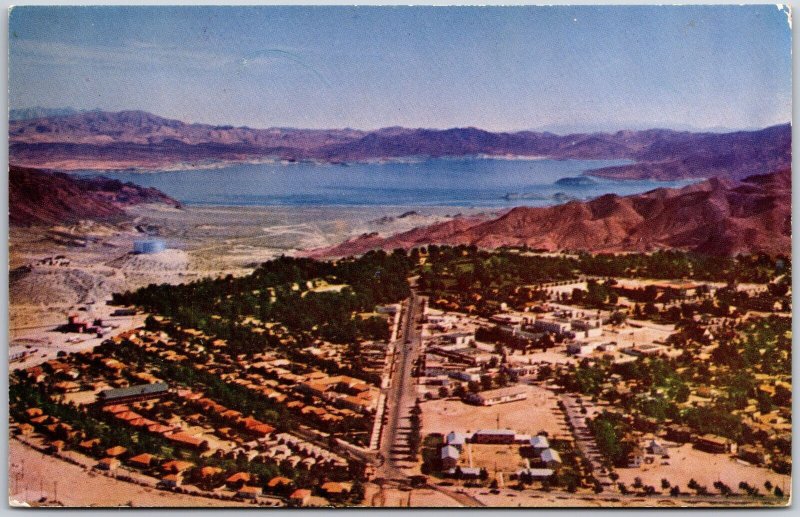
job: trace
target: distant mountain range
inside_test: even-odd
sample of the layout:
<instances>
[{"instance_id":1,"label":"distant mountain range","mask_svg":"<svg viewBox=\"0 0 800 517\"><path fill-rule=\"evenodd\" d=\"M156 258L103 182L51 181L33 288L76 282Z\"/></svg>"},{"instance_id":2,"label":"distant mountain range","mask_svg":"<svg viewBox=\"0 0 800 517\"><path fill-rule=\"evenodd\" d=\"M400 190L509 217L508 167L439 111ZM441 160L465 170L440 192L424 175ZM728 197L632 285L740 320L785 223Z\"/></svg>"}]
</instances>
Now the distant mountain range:
<instances>
[{"instance_id":1,"label":"distant mountain range","mask_svg":"<svg viewBox=\"0 0 800 517\"><path fill-rule=\"evenodd\" d=\"M789 167L791 160L791 129L789 123L760 130L728 133L694 133L661 129L561 135L545 132L524 131L511 133L490 132L475 128L429 129L386 128L372 131L346 129L316 130L276 128L265 129L185 123L140 111L107 112L90 111L12 121L9 125L9 161L15 165L63 170L148 169L198 166L221 161L246 161L270 158L285 160L316 160L333 163L402 158L482 155L499 156L533 156L557 159L629 159L633 164L594 170L589 174L618 179L641 178L672 179L720 176L736 179Z\"/></svg>"},{"instance_id":2,"label":"distant mountain range","mask_svg":"<svg viewBox=\"0 0 800 517\"><path fill-rule=\"evenodd\" d=\"M762 128L754 126L750 127L710 126L706 127L690 124L671 124L668 126L655 126L651 124L633 123L626 125L622 125L614 123L588 123L554 123L528 128L530 130L536 132L549 132L559 134L590 133L600 132L613 133L622 130L644 130L657 128L673 130L679 132L687 131L697 133L729 133L741 131L755 131Z\"/></svg>"},{"instance_id":3,"label":"distant mountain range","mask_svg":"<svg viewBox=\"0 0 800 517\"><path fill-rule=\"evenodd\" d=\"M181 206L178 202L153 188L147 188L106 178L77 178L66 174L19 167L11 165L9 172L9 221L11 226L52 225L69 223L85 219L114 221L124 217L124 207L146 203L159 203L177 207Z\"/></svg>"},{"instance_id":4,"label":"distant mountain range","mask_svg":"<svg viewBox=\"0 0 800 517\"><path fill-rule=\"evenodd\" d=\"M507 246L527 246L534 249L602 252L649 251L660 249L682 249L717 255L733 255L741 253L761 252L791 255L791 170L784 169L774 173L749 177L740 182L716 178L679 189L658 189L642 194L623 197L611 194L586 202L574 201L546 208L517 207L494 219L478 218L459 218L387 237L376 234L366 234L333 247L310 252L309 256L330 257L360 254L372 249L410 248L430 244L467 244L487 248Z\"/></svg>"},{"instance_id":5,"label":"distant mountain range","mask_svg":"<svg viewBox=\"0 0 800 517\"><path fill-rule=\"evenodd\" d=\"M48 108L37 106L33 107L9 110L9 120L11 121L26 120L50 117L59 117L70 116L85 112L90 110L79 110L71 107L57 108Z\"/></svg>"}]
</instances>

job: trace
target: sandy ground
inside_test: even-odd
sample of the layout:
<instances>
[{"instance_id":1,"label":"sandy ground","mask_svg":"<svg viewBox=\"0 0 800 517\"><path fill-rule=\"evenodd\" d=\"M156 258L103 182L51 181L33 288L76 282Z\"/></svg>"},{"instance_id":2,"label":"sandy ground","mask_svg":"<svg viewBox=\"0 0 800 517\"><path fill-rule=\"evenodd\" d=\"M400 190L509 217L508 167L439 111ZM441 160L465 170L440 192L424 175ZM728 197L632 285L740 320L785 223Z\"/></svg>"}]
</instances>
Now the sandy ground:
<instances>
[{"instance_id":1,"label":"sandy ground","mask_svg":"<svg viewBox=\"0 0 800 517\"><path fill-rule=\"evenodd\" d=\"M787 495L791 488L791 476L778 474L769 469L759 467L738 461L726 454L713 454L693 449L691 444L685 444L680 447L669 449L669 465L663 465L659 462L637 468L624 468L616 469L621 481L629 486L633 484L635 478L640 477L644 485L651 485L660 491L661 479L667 479L671 484L680 486L682 491L689 491L687 485L692 478L713 492L713 483L720 480L737 492L740 481L744 481L760 489L764 493L764 482L768 480L775 486L781 487Z\"/></svg>"},{"instance_id":2,"label":"sandy ground","mask_svg":"<svg viewBox=\"0 0 800 517\"><path fill-rule=\"evenodd\" d=\"M145 315L139 315L124 317L108 317L113 308L106 306L97 306L91 316L103 318L105 324L112 325L116 327L103 338L88 334L68 333L61 332L56 330L57 325L65 322L64 315L59 315L58 321L49 324L11 329L11 340L9 350L10 354L23 351L28 352L27 357L9 362L9 370L22 369L33 366L57 357L58 353L62 351L71 353L93 349L107 339L126 330L138 327L144 324Z\"/></svg>"},{"instance_id":3,"label":"sandy ground","mask_svg":"<svg viewBox=\"0 0 800 517\"><path fill-rule=\"evenodd\" d=\"M542 492L526 491L520 492L504 491L499 494L492 494L485 490L470 490L469 493L474 495L480 502L490 507L547 507L554 508L567 506L574 507L631 506L616 498L609 497L605 500L591 496L570 496L563 494L550 494Z\"/></svg>"},{"instance_id":4,"label":"sandy ground","mask_svg":"<svg viewBox=\"0 0 800 517\"><path fill-rule=\"evenodd\" d=\"M638 497L624 497L614 494L596 496L592 494L574 495L563 493L548 493L532 491L503 491L499 494L492 494L484 489L467 489L466 492L488 507L510 507L514 508L537 507L555 508L562 507L577 507L582 508L603 507L607 508L620 507L624 508L631 507L684 507L741 506L745 505L752 506L776 505L777 501L745 500L727 501L723 499L694 500L689 498L654 497L650 498Z\"/></svg>"},{"instance_id":5,"label":"sandy ground","mask_svg":"<svg viewBox=\"0 0 800 517\"><path fill-rule=\"evenodd\" d=\"M106 339L82 334L56 332L56 327L66 322L67 315L75 313L90 321L99 318L116 327L107 337L143 324L144 314L133 317L109 317L114 308L106 304L112 293L134 289L152 283L181 283L204 277L247 274L260 263L283 254L293 255L301 250L329 246L366 232L390 234L443 220L460 212L479 212L452 208L376 207L214 207L192 206L180 210L156 205L130 208L133 220L118 224L88 222L49 228L11 228L9 236L10 275L9 354L28 353L25 359L10 361L9 369L26 368L54 358L62 351L69 353L92 349ZM12 440L12 492L13 499L37 502L42 496L53 502L57 488L59 501L70 506L117 506L132 502L136 505L177 506L222 505L220 501L165 493L87 473L80 468L40 454ZM132 254L134 240L155 234L165 241L168 250L152 255ZM76 402L86 402L91 393L69 395ZM215 441L216 445L226 448L227 444Z\"/></svg>"},{"instance_id":6,"label":"sandy ground","mask_svg":"<svg viewBox=\"0 0 800 517\"><path fill-rule=\"evenodd\" d=\"M495 472L508 474L513 473L526 466L524 458L520 454L521 445L499 445L477 444L467 444L465 452L462 456L461 460L462 466L482 468L486 468L490 475L490 480L495 478Z\"/></svg>"},{"instance_id":7,"label":"sandy ground","mask_svg":"<svg viewBox=\"0 0 800 517\"><path fill-rule=\"evenodd\" d=\"M88 473L80 467L38 452L22 444L16 440L9 440L9 500L12 505L28 502L34 504L46 497L45 505L84 506L135 506L139 507L156 506L174 507L209 506L244 506L240 503L171 493L108 478L94 473Z\"/></svg>"},{"instance_id":8,"label":"sandy ground","mask_svg":"<svg viewBox=\"0 0 800 517\"><path fill-rule=\"evenodd\" d=\"M491 406L475 406L466 404L456 399L442 399L423 402L423 434L438 433L446 434L451 431L472 432L482 429L497 429L499 416L499 428L509 428L520 434L534 434L544 431L552 436L568 434L562 413L557 406L557 400L552 393L536 386L525 386L529 391L529 397L524 400Z\"/></svg>"},{"instance_id":9,"label":"sandy ground","mask_svg":"<svg viewBox=\"0 0 800 517\"><path fill-rule=\"evenodd\" d=\"M454 486L446 488L452 492L458 491L473 498L474 506L514 508L548 508L571 507L583 508L614 507L658 507L663 508L729 506L782 506L781 501L773 500L739 498L728 500L721 498L699 499L691 497L674 498L669 496L648 498L637 496L622 496L618 494L570 494L563 492L544 492L536 490L519 491L506 489L494 494L485 488L465 488ZM386 507L413 507L447 508L464 506L451 497L437 490L429 489L416 489L409 491L392 488L381 489L374 485L367 484L365 506Z\"/></svg>"},{"instance_id":10,"label":"sandy ground","mask_svg":"<svg viewBox=\"0 0 800 517\"><path fill-rule=\"evenodd\" d=\"M386 488L382 489L377 486L372 484L367 484L365 492L365 502L364 506L383 507L406 507L410 505L412 507L460 507L461 505L452 498L438 491L431 489L415 489L411 491L406 491L394 488Z\"/></svg>"},{"instance_id":11,"label":"sandy ground","mask_svg":"<svg viewBox=\"0 0 800 517\"><path fill-rule=\"evenodd\" d=\"M68 313L84 308L93 313L115 292L133 289L152 283L181 283L204 277L247 274L260 263L283 254L295 254L302 250L329 246L366 232L378 232L387 235L443 220L460 212L479 212L445 207L235 207L191 206L179 210L159 205L146 205L129 208L133 220L115 225L89 222L51 228L11 228L9 237L11 277L10 282L10 327L12 339L26 336L31 328L62 323ZM157 235L165 241L168 250L154 255L133 255L133 241L147 235L143 231ZM45 259L63 255L66 262L51 266Z\"/></svg>"},{"instance_id":12,"label":"sandy ground","mask_svg":"<svg viewBox=\"0 0 800 517\"><path fill-rule=\"evenodd\" d=\"M162 236L175 243L176 248L187 250L193 268L209 271L220 271L234 269L250 269L253 265L281 254L291 254L298 251L330 246L363 233L375 232L388 235L447 219L457 213L479 213L476 209L457 209L450 207L329 207L234 207L190 206L178 211L163 207L135 207L129 211L138 218L136 222L158 227Z\"/></svg>"},{"instance_id":13,"label":"sandy ground","mask_svg":"<svg viewBox=\"0 0 800 517\"><path fill-rule=\"evenodd\" d=\"M37 351L24 361L12 363L11 368L31 366L52 358L61 350L68 352L91 349L102 341L91 336L54 332L72 312L90 320L101 318L122 330L141 323L141 318L110 318L113 308L106 304L112 293L135 289L153 283L182 283L204 277L247 274L260 263L283 254L294 254L300 250L332 245L360 233L376 231L389 234L441 220L453 214L453 208L427 208L414 210L407 207L214 207L192 206L179 210L159 205L146 205L129 209L134 220L116 225L88 222L50 228L11 228L9 237L11 274L9 286L10 306L9 310L10 354ZM141 230L157 234L166 241L167 251L152 255L131 254L134 240L144 236Z\"/></svg>"},{"instance_id":14,"label":"sandy ground","mask_svg":"<svg viewBox=\"0 0 800 517\"><path fill-rule=\"evenodd\" d=\"M334 244L368 231L391 234L448 218L457 210L465 214L480 212L445 207L415 209L419 213L398 217L415 208L403 207L189 207L179 210L158 206L141 206L130 209L135 221L119 225L84 223L52 229L10 229L10 268L31 267L10 276L10 351L38 350L22 362L11 363L10 368L27 367L54 357L61 349L68 352L91 349L103 339L53 332L53 327L64 322L68 313L77 311L89 318L101 317L117 326L117 332L142 324L143 318L108 318L112 309L104 303L114 291L133 289L154 282L182 283L201 277L249 273L257 264L280 255ZM81 468L41 454L11 439L10 446L10 476L11 498L19 501L56 500L71 506L116 506L131 503L137 506L222 506L236 503L168 493L87 473ZM554 395L530 385L531 396L526 400L489 407L470 406L451 399L424 402L423 433L474 430L499 426L523 433L566 434L566 428ZM672 456L671 465L620 470L621 479L630 484L637 475L647 484L659 486L662 476L685 487L689 476L680 473L688 471L702 484L711 486L718 476L734 488L742 479L763 488L764 479L788 488L790 477L735 462L725 455L711 455L689 449ZM648 505L656 502L586 500L532 492L494 495L474 489L472 495L489 506ZM407 506L410 493L412 506L434 507L458 505L454 499L435 490L386 490L372 504L379 506ZM130 254L134 240L143 236L136 226L158 234L170 248L166 252L147 256ZM670 331L650 326L617 337L620 342L645 342L660 339ZM41 260L61 254L70 262L65 265L48 265ZM525 357L525 361L553 360L549 353ZM662 505L677 505L667 498Z\"/></svg>"},{"instance_id":15,"label":"sandy ground","mask_svg":"<svg viewBox=\"0 0 800 517\"><path fill-rule=\"evenodd\" d=\"M566 354L566 345L559 345L554 348L547 350L546 352L536 351L524 355L517 353L510 353L507 357L510 364L520 366L525 366L543 362L550 364L563 364L574 363L578 362L575 358Z\"/></svg>"},{"instance_id":16,"label":"sandy ground","mask_svg":"<svg viewBox=\"0 0 800 517\"><path fill-rule=\"evenodd\" d=\"M619 278L618 283L621 287L633 289L642 288L652 284L661 284L666 282L662 279L647 279L641 278L633 279ZM741 291L752 292L762 291L766 289L766 285L762 284L748 283L737 283L737 289ZM706 285L712 288L718 289L726 286L726 282L721 282L699 281L689 281L690 283L694 283L700 285Z\"/></svg>"}]
</instances>

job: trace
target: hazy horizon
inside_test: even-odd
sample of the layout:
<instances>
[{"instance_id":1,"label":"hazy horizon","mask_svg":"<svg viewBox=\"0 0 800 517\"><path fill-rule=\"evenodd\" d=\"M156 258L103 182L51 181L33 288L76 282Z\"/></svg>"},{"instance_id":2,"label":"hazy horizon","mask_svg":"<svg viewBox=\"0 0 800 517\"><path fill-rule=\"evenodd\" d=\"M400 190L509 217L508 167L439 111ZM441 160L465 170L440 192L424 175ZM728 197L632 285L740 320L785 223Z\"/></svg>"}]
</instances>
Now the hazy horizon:
<instances>
[{"instance_id":1,"label":"hazy horizon","mask_svg":"<svg viewBox=\"0 0 800 517\"><path fill-rule=\"evenodd\" d=\"M630 6L423 7L125 7L17 6L11 11L9 37L9 102L11 109L46 106L117 111L133 108L188 122L256 127L339 128L373 129L394 126L434 128L475 127L493 131L546 130L571 132L653 128L701 130L744 130L784 123L791 119L791 33L785 12L772 5L746 6Z\"/></svg>"},{"instance_id":2,"label":"hazy horizon","mask_svg":"<svg viewBox=\"0 0 800 517\"><path fill-rule=\"evenodd\" d=\"M770 127L781 125L791 124L791 119L761 127L722 127L718 126L702 127L679 123L671 126L655 126L635 125L623 127L613 127L600 124L594 125L549 124L544 126L509 130L496 129L492 132L519 132L526 131L548 133L563 135L574 133L612 133L622 131L663 130L712 133L724 133L758 131ZM368 132L399 127L406 129L439 130L473 128L485 131L485 128L473 125L444 127L415 127L387 124L370 128L338 127L313 128L290 126L266 126L256 127L244 125L233 127L245 127L258 130L263 129L323 130L352 130ZM10 108L10 112L32 111L36 110L47 111L58 111L71 110L76 114L94 112L102 112L115 113L129 111L142 111L158 116L162 115L137 108L122 109L117 111L109 111L98 108L86 109L77 109L70 106L29 106L20 108ZM191 121L180 120L188 124L199 124L225 126L232 125L216 122L209 122L201 120ZM11 117L11 121L32 119L32 117L16 118ZM70 116L70 114L47 115L50 116ZM162 117L168 119L171 117Z\"/></svg>"}]
</instances>

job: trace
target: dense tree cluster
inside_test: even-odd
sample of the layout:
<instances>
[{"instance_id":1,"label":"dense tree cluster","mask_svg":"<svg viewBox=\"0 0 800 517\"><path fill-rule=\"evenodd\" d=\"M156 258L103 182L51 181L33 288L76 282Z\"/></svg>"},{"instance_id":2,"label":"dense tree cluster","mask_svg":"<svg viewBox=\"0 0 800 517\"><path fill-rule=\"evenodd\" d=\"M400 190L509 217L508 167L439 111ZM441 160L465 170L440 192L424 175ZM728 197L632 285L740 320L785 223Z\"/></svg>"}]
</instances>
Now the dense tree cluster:
<instances>
[{"instance_id":1,"label":"dense tree cluster","mask_svg":"<svg viewBox=\"0 0 800 517\"><path fill-rule=\"evenodd\" d=\"M773 257L763 254L737 256L732 258L672 250L643 254L598 254L594 255L586 253L579 255L579 269L584 274L607 277L632 277L662 279L677 279L684 278L699 281L715 281L749 283L766 283L777 277L790 271L791 263L787 257Z\"/></svg>"},{"instance_id":2,"label":"dense tree cluster","mask_svg":"<svg viewBox=\"0 0 800 517\"><path fill-rule=\"evenodd\" d=\"M667 421L688 426L699 434L709 433L725 437L740 443L760 443L766 438L750 435L739 412L756 400L759 411L766 413L780 407L787 408L791 406L791 390L779 383L773 386L773 393L759 389L756 375L763 373L788 379L791 373L791 322L789 318L773 316L768 318L754 318L733 326L730 333L718 332L719 343L712 353L717 369L712 373L708 362L695 360L690 340L682 344L687 350L676 358L653 357L615 364L603 360L595 361L583 360L576 366L565 367L560 370L559 381L567 390L608 400L627 414L635 416L634 423L645 420L660 423ZM687 403L690 395L702 386L708 400L700 406ZM608 382L613 378L623 381L627 388L619 392L615 385L618 381ZM603 431L607 436L611 425L603 423ZM616 457L615 447L609 446L611 457ZM777 442L776 447L788 452L788 448ZM606 436L605 440L610 443L614 441Z\"/></svg>"},{"instance_id":3,"label":"dense tree cluster","mask_svg":"<svg viewBox=\"0 0 800 517\"><path fill-rule=\"evenodd\" d=\"M622 438L630 432L630 426L626 423L621 415L609 412L604 412L591 420L587 420L587 425L594 434L598 447L601 452L609 461L613 466L623 467L627 466L627 460L628 456L634 448L634 444L626 441Z\"/></svg>"},{"instance_id":4,"label":"dense tree cluster","mask_svg":"<svg viewBox=\"0 0 800 517\"><path fill-rule=\"evenodd\" d=\"M490 315L497 312L499 303L518 308L530 302L543 301L549 298L548 289L561 284L588 277L587 289L576 289L570 294L562 293L562 300L589 307L602 308L615 305L620 295L637 303L638 316L660 317L655 303L668 304L681 301L680 291L668 287L660 290L653 286L634 288L618 286L614 278L684 279L699 282L723 282L727 284L772 282L768 292L754 296L733 289L723 290L716 303L707 297L710 289L702 284L698 289L695 312L727 314L728 307L735 306L745 309L770 310L776 303L787 311L791 300L787 295L791 280L791 263L788 258L753 255L733 257L717 257L675 250L635 254L604 254L550 255L529 253L524 250L501 249L494 251L479 250L473 246L431 246L426 249L411 251L410 258L416 263L421 261L419 287L432 295L434 305L438 299L452 302L477 314ZM673 307L663 318L674 321L681 316L680 309Z\"/></svg>"},{"instance_id":5,"label":"dense tree cluster","mask_svg":"<svg viewBox=\"0 0 800 517\"><path fill-rule=\"evenodd\" d=\"M196 328L231 342L243 352L253 352L253 344L248 342L255 338L239 323L249 315L263 322L279 322L294 332L305 333L335 343L349 343L358 339L386 339L390 333L384 319L376 318L361 318L354 316L361 312L371 312L377 304L395 303L409 295L407 278L410 270L410 261L402 250L389 254L382 251L371 252L359 258L344 259L337 262L323 262L301 258L281 257L263 264L251 274L240 278L231 276L215 279L206 279L176 286L164 284L148 286L136 291L113 295L114 304L139 306L150 312L168 317L185 327ZM308 283L315 280L323 280L346 285L339 291L316 292L310 289Z\"/></svg>"}]
</instances>

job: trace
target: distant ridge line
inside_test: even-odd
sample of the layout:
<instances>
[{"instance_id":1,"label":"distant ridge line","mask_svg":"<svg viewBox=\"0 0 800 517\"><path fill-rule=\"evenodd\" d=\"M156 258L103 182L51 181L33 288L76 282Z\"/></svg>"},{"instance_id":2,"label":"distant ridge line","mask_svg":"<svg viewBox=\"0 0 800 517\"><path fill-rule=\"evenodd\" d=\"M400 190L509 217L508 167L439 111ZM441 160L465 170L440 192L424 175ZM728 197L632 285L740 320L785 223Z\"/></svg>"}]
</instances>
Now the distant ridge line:
<instances>
[{"instance_id":1,"label":"distant ridge line","mask_svg":"<svg viewBox=\"0 0 800 517\"><path fill-rule=\"evenodd\" d=\"M504 157L511 156L559 159L629 159L633 164L590 171L589 174L618 179L650 179L669 180L718 176L740 180L750 175L782 169L791 164L791 125L784 124L753 131L738 131L730 133L695 133L662 129L632 130L561 135L531 131L492 132L473 127L442 129L415 129L391 127L370 131L350 129L258 129L184 122L134 110L117 112L94 111L24 120L12 120L9 124L9 156L11 164L60 170L106 170L129 169L156 170L165 168L201 166L210 162L239 162L268 159L291 161L308 160L335 163L383 160L411 157L437 157L478 155Z\"/></svg>"}]
</instances>

